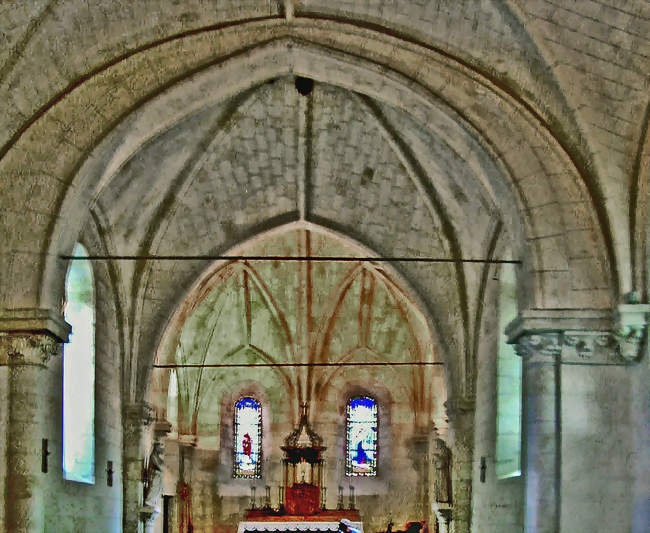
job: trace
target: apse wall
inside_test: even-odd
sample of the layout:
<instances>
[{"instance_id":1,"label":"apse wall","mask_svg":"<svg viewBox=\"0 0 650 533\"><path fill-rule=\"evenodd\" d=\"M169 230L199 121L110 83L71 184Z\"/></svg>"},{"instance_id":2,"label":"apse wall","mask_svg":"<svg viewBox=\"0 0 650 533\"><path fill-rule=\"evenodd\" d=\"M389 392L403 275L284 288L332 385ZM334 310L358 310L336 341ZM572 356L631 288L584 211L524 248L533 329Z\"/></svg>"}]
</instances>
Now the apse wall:
<instances>
[{"instance_id":1,"label":"apse wall","mask_svg":"<svg viewBox=\"0 0 650 533\"><path fill-rule=\"evenodd\" d=\"M265 486L271 486L271 506L278 508L278 487L283 483L282 444L298 424L299 405L308 401L310 426L323 438L327 509L338 508L338 486L343 488L345 508L349 507L350 486L367 532L383 531L391 518L397 529L412 520L432 521L430 501L430 446L444 424L443 405L447 398L444 362L439 360L424 316L385 264L365 261L236 261L213 266L187 295L166 333L177 340L173 353L158 352L158 366L153 369L152 402L161 401L168 364L177 364L178 392L167 393L173 410L157 404L157 413L166 413L172 428L165 445L164 493L172 498L174 511L169 526L178 529L179 480L190 486L194 532L235 532L250 505L251 487L255 487L257 507L263 506ZM353 257L362 253L355 244L313 225L295 224L249 242L231 253L270 257L331 256ZM346 407L348 400L357 395L371 396L378 404L378 460L376 477L346 476ZM240 397L253 397L262 404L263 465L260 479L238 479L233 476L233 407ZM434 365L408 365L425 361ZM159 516L156 527L163 528Z\"/></svg>"},{"instance_id":2,"label":"apse wall","mask_svg":"<svg viewBox=\"0 0 650 533\"><path fill-rule=\"evenodd\" d=\"M348 392L363 390L374 394L379 406L379 469L377 478L349 478L344 475L345 427L345 396L337 395L312 406L315 422L312 428L322 436L326 447L324 479L327 492L327 508L337 508L338 486L343 486L344 506L348 508L350 487L354 487L356 507L359 511L366 532L384 531L390 518L395 522L394 529L401 529L407 520L433 520L426 509L428 460L427 446L418 449L414 441L423 435L413 432L413 419L408 399L397 390L394 400L380 381L391 382L388 372L378 372L375 380L342 379L342 388ZM250 504L251 486L255 487L257 508L264 504L265 485L271 486L271 505L275 508L278 504L278 487L282 482L282 453L280 449L284 439L295 427L287 418L286 405L267 404L270 409L275 409L283 423L270 423L264 438L270 442L270 453L265 457L262 478L255 480L237 480L232 478L232 442L224 442L223 448L215 449L184 445L172 437L165 445L164 493L171 497L170 531L178 530L178 496L176 491L180 468L180 455L186 454L184 473L185 481L191 486L192 518L195 533L235 533ZM162 533L162 520L159 516L155 525L155 533Z\"/></svg>"}]
</instances>

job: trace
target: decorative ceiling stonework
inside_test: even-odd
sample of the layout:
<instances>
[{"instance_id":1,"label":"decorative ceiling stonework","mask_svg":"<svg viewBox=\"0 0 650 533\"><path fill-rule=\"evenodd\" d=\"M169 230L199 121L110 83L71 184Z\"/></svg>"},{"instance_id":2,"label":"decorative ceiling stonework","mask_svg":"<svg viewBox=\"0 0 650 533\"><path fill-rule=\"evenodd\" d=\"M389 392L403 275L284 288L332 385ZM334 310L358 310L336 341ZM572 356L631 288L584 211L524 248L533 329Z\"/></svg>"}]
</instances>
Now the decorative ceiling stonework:
<instances>
[{"instance_id":1,"label":"decorative ceiling stonework","mask_svg":"<svg viewBox=\"0 0 650 533\"><path fill-rule=\"evenodd\" d=\"M191 308L167 334L178 340L175 349L167 354L159 353L158 364L201 365L254 363L339 363L442 362L433 345L426 318L380 263L283 262L234 261L215 271L197 293L189 294L187 303ZM349 381L350 373L342 374L339 367L315 366L289 367L212 368L182 367L176 369L178 417L174 431L198 437L214 435L220 419L220 404L214 400L250 381L259 383L266 388L271 405L291 404L296 409L306 401L315 406L329 396L329 389L341 387L340 380ZM442 414L445 395L440 383L444 372L442 367L421 367L354 366L354 379L365 382L381 381L390 385L394 401L410 406L410 418L426 427L430 422L443 427L444 419L431 420L432 413ZM240 251L247 255L294 256L361 256L362 250L330 234L307 227L297 227L256 240ZM154 381L163 383L169 369L154 369ZM164 386L158 401L166 401Z\"/></svg>"}]
</instances>

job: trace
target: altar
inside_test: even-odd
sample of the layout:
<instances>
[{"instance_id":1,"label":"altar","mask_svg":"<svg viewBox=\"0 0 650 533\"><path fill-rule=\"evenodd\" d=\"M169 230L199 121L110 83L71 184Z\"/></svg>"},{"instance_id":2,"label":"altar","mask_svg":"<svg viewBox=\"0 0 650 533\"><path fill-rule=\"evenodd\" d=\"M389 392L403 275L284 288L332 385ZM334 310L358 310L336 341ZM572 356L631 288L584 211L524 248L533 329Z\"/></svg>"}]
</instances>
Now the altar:
<instances>
[{"instance_id":1,"label":"altar","mask_svg":"<svg viewBox=\"0 0 650 533\"><path fill-rule=\"evenodd\" d=\"M283 466L283 484L280 488L278 508L271 508L269 495L270 487L266 487L266 501L263 507L255 508L254 496L251 501L251 507L246 513L244 521L239 523L238 533L261 533L265 532L286 533L335 533L342 529L346 533L363 533L363 527L358 511L355 507L353 494L350 496L348 508L343 508L342 492L339 493L338 509L326 509L326 490L323 484L323 459L322 452L326 449L322 444L322 438L311 429L308 423L307 406L302 405L299 426L285 438L284 445L280 448L284 451Z\"/></svg>"},{"instance_id":2,"label":"altar","mask_svg":"<svg viewBox=\"0 0 650 533\"><path fill-rule=\"evenodd\" d=\"M330 517L321 521L303 517L293 517L299 520L289 520L285 519L276 521L249 521L239 522L238 533L260 533L264 532L285 533L337 533L340 521L332 521ZM356 529L363 533L362 524L360 521L350 521L350 524Z\"/></svg>"}]
</instances>

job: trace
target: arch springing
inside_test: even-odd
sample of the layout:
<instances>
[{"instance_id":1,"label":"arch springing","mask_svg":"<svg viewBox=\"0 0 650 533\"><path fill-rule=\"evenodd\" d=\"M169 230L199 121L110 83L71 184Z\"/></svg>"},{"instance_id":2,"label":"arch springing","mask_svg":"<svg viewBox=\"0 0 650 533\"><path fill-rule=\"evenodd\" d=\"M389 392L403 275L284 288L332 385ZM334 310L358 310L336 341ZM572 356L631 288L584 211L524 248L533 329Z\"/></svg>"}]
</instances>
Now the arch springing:
<instances>
[{"instance_id":1,"label":"arch springing","mask_svg":"<svg viewBox=\"0 0 650 533\"><path fill-rule=\"evenodd\" d=\"M262 407L259 401L251 397L243 397L236 402L234 416L234 444L233 477L240 478L261 478L262 450Z\"/></svg>"},{"instance_id":2,"label":"arch springing","mask_svg":"<svg viewBox=\"0 0 650 533\"><path fill-rule=\"evenodd\" d=\"M368 396L358 396L350 399L347 404L346 431L346 476L377 476L378 441L378 408L376 400Z\"/></svg>"}]
</instances>

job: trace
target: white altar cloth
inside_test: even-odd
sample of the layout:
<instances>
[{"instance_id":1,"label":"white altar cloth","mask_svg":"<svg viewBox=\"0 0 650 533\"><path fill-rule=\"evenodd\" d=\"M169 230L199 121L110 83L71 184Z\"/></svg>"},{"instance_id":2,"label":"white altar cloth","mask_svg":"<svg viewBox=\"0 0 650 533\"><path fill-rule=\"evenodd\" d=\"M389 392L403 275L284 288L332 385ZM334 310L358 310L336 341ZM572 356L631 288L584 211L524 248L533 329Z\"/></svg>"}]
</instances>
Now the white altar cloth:
<instances>
[{"instance_id":1,"label":"white altar cloth","mask_svg":"<svg viewBox=\"0 0 650 533\"><path fill-rule=\"evenodd\" d=\"M238 529L238 533L258 533L272 532L283 533L287 532L306 533L336 533L338 530L339 522L331 521L245 521L239 523ZM363 533L363 527L362 522L354 522L350 521L351 526Z\"/></svg>"}]
</instances>

